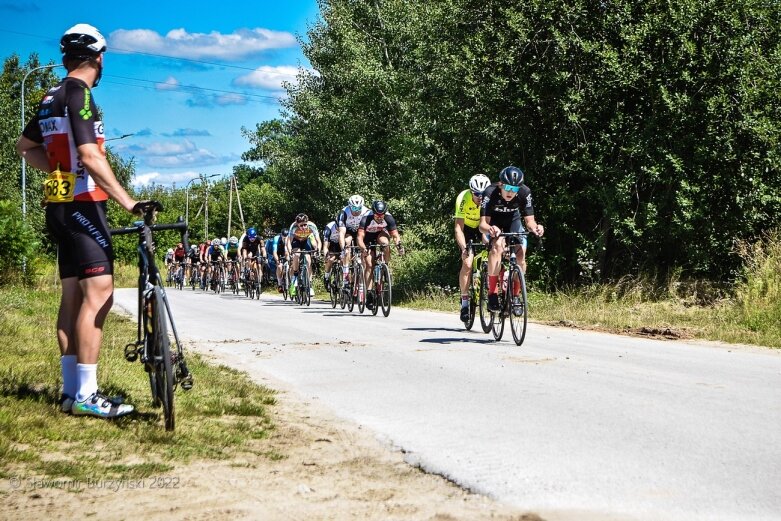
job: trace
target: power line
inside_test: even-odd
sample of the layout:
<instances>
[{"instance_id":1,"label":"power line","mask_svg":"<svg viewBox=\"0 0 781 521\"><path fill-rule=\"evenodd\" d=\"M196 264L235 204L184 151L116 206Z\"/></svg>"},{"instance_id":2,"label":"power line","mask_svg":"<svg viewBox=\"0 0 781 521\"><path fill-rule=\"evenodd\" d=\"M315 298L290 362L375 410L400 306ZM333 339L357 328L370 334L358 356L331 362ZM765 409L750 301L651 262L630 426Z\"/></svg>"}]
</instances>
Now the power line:
<instances>
[{"instance_id":1,"label":"power line","mask_svg":"<svg viewBox=\"0 0 781 521\"><path fill-rule=\"evenodd\" d=\"M250 95L237 92L225 91L218 91L245 97L254 96L259 99L246 98L248 102L254 102L272 105L277 104L281 99L269 96ZM106 84L119 85L133 87L158 92L162 91L152 86L121 82L108 80L109 79L103 79L100 84ZM181 88L186 88L192 90L217 90L215 89L209 89L193 86L189 87L185 86ZM174 89L163 91L164 92L170 92ZM109 77L106 74L104 78Z\"/></svg>"},{"instance_id":2,"label":"power line","mask_svg":"<svg viewBox=\"0 0 781 521\"><path fill-rule=\"evenodd\" d=\"M201 87L194 85L182 85L176 84L167 89L163 89L155 88L155 90L165 90L172 91L181 89L188 90L201 90L229 94L234 94L249 97L268 99L276 101L279 101L280 98L276 96L272 96L224 90ZM162 81L142 79L129 77L119 76L111 74L105 74L104 77L110 77L156 84L166 84Z\"/></svg>"}]
</instances>

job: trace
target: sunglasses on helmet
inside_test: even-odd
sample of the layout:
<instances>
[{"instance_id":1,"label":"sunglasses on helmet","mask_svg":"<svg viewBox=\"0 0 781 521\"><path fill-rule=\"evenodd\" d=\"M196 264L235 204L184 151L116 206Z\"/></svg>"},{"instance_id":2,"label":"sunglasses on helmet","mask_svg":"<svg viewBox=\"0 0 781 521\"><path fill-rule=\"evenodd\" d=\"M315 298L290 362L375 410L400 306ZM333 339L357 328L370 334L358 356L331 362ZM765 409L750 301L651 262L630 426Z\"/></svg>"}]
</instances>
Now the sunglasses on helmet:
<instances>
[{"instance_id":1,"label":"sunglasses on helmet","mask_svg":"<svg viewBox=\"0 0 781 521\"><path fill-rule=\"evenodd\" d=\"M520 189L520 186L518 186L507 184L503 184L503 189L506 191L511 192L518 193Z\"/></svg>"}]
</instances>

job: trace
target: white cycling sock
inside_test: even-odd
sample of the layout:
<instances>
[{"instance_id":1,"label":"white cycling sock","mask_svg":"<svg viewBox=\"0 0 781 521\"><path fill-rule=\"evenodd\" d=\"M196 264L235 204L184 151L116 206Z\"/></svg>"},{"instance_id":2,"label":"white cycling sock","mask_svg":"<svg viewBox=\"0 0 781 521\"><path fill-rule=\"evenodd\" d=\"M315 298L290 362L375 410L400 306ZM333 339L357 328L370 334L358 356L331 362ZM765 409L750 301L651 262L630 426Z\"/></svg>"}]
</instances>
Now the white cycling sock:
<instances>
[{"instance_id":1,"label":"white cycling sock","mask_svg":"<svg viewBox=\"0 0 781 521\"><path fill-rule=\"evenodd\" d=\"M79 383L79 387L76 396L76 401L84 401L97 391L97 364L84 364L78 363L77 366Z\"/></svg>"},{"instance_id":2,"label":"white cycling sock","mask_svg":"<svg viewBox=\"0 0 781 521\"><path fill-rule=\"evenodd\" d=\"M77 355L63 355L61 358L61 372L63 383L63 394L64 394L72 398L76 395L78 388Z\"/></svg>"}]
</instances>

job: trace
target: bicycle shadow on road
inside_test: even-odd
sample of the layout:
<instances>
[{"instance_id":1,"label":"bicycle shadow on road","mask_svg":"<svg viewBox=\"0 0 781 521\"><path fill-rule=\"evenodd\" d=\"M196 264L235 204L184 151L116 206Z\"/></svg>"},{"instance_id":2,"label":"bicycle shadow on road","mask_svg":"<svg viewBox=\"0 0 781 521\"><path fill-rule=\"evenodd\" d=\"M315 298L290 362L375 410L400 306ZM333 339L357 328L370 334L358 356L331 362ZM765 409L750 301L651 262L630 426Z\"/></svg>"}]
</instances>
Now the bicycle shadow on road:
<instances>
[{"instance_id":1,"label":"bicycle shadow on road","mask_svg":"<svg viewBox=\"0 0 781 521\"><path fill-rule=\"evenodd\" d=\"M480 345L488 344L492 344L497 343L492 339L486 339L488 338L479 339L475 338L475 339L463 337L454 337L450 338L428 338L420 339L419 342L424 343L433 343L445 345L450 344L482 344Z\"/></svg>"}]
</instances>

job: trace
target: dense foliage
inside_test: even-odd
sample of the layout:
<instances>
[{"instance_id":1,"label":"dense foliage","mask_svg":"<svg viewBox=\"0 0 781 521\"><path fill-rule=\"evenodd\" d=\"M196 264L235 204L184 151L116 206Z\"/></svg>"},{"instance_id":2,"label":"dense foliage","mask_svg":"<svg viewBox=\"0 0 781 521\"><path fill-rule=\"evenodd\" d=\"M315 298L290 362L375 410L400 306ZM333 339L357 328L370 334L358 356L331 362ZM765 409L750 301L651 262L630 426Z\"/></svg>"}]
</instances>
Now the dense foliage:
<instances>
[{"instance_id":1,"label":"dense foliage","mask_svg":"<svg viewBox=\"0 0 781 521\"><path fill-rule=\"evenodd\" d=\"M450 246L452 202L472 174L482 172L496 179L499 168L512 163L525 169L539 220L547 225L548 238L544 253L537 256L536 275L558 282L682 269L685 275L730 277L741 260L730 252L734 238L750 239L776 224L781 205L780 146L781 128L781 11L773 0L712 1L546 0L519 2L504 0L431 0L426 2L321 0L321 21L312 27L304 49L316 73L302 72L280 120L258 124L247 157L265 162L260 177L323 222L352 191L389 200L391 211L409 225L408 230L434 249Z\"/></svg>"}]
</instances>

